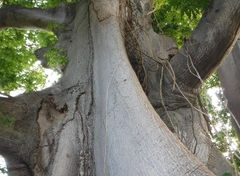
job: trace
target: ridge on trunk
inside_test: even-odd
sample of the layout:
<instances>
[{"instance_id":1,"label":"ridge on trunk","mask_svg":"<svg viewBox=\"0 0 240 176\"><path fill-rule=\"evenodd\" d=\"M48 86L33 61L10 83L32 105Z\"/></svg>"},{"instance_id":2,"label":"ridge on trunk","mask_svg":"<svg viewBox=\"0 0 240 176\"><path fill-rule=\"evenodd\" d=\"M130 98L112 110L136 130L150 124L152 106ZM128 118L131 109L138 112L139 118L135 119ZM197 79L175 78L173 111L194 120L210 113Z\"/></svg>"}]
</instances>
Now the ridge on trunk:
<instances>
[{"instance_id":1,"label":"ridge on trunk","mask_svg":"<svg viewBox=\"0 0 240 176\"><path fill-rule=\"evenodd\" d=\"M183 48L179 52L173 39L164 35L157 34L152 30L150 13L152 9L152 1L148 0L113 1L101 0L82 0L77 3L70 5L62 4L58 7L51 9L31 9L15 6L0 9L0 14L10 14L4 19L0 19L3 28L8 27L37 27L45 30L48 23L52 21L61 24L66 24L66 29L57 33L59 40L56 45L67 51L68 64L64 70L59 85L38 92L28 93L12 98L0 98L0 106L3 110L3 114L9 116L15 120L13 126L4 127L0 126L0 152L5 158L8 165L9 173L13 175L54 175L58 176L77 175L221 175L226 172L235 173L231 166L211 142L208 132L208 127L203 115L195 103L201 82L192 75L192 69L196 68L200 76L204 79L223 61L224 57L236 40L236 36L230 36L224 31L219 39L219 31L231 30L231 33L239 33L240 2L236 0L220 2L215 0L204 14L202 19L192 36ZM213 12L218 8L222 10L218 14L224 21L219 20ZM42 58L43 54L48 47L35 52ZM217 57L213 57L213 53L221 48L221 52ZM207 24L210 18L218 24L214 25ZM223 14L227 14L232 18L226 22ZM206 69L202 68L205 62L209 63ZM231 13L226 7L233 7ZM210 48L204 48L206 41ZM19 19L19 23L14 24L14 20ZM207 26L207 32L202 31ZM13 12L19 14L11 16ZM189 68L190 60L193 64ZM222 42L228 43L225 47ZM211 34L211 38L206 37Z\"/></svg>"}]
</instances>

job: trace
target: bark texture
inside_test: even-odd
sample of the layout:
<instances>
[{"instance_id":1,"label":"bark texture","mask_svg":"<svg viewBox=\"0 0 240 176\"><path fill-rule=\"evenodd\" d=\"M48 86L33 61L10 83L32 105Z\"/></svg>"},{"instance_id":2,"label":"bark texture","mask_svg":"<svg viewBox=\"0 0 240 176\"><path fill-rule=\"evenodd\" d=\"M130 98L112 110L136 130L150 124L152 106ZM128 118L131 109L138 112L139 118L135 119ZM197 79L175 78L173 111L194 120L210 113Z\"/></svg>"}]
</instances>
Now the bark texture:
<instances>
[{"instance_id":1,"label":"bark texture","mask_svg":"<svg viewBox=\"0 0 240 176\"><path fill-rule=\"evenodd\" d=\"M37 151L39 139L38 126L36 122L38 114L38 111L41 106L42 97L47 97L49 93L47 89L45 92L33 93L23 95L13 98L1 98L0 101L1 113L2 111L1 117L6 116L12 119L14 124L8 124L0 126L0 148L1 154L5 159L7 163L9 174L14 175L24 175L28 176L33 174L32 169L35 165L34 156L36 149Z\"/></svg>"},{"instance_id":2,"label":"bark texture","mask_svg":"<svg viewBox=\"0 0 240 176\"><path fill-rule=\"evenodd\" d=\"M74 9L70 9L73 13L76 7L77 8L76 23L70 23L67 27L74 40L70 40L68 36L66 40L59 40L59 45L64 46L68 53L69 63L68 69L66 69L61 84L50 89L50 93L47 93L47 96L40 96L39 104L37 104L37 108L30 110L35 113L31 119L32 120L37 131L33 133L28 133L23 136L37 137L34 141L35 146L30 143L24 143L21 145L29 145L35 149L32 153L30 149L24 156L16 154L22 162L29 168L29 175L50 176L54 175L58 176L75 175L95 175L94 170L93 149L92 145L93 141L93 124L92 126L93 120L91 112L92 100L92 84L91 77L92 73L91 66L91 52L90 35L86 35L89 33L88 2L86 1L79 2L77 7L76 6L70 5ZM10 161L12 154L9 156L5 155L3 151L3 156ZM32 128L33 125L28 125L26 129ZM47 10L43 10L46 15L47 18L48 16ZM32 101L31 105L35 107L36 103ZM5 137L5 133L1 133L1 137ZM19 176L19 172L11 173ZM72 31L71 27L75 26L74 31ZM8 164L8 168L11 168L11 164ZM33 9L31 13L35 13ZM27 95L23 95L24 99ZM8 107L12 107L11 103ZM25 157L26 161L22 159Z\"/></svg>"},{"instance_id":3,"label":"bark texture","mask_svg":"<svg viewBox=\"0 0 240 176\"><path fill-rule=\"evenodd\" d=\"M216 70L227 56L231 50L235 43L239 35L240 30L240 2L237 0L229 0L223 1L213 0L208 8L204 13L198 25L192 34L178 54L173 58L171 62L174 69L177 81L182 87L182 84L193 88L197 88L201 83L201 79L204 80L215 70Z\"/></svg>"},{"instance_id":4,"label":"bark texture","mask_svg":"<svg viewBox=\"0 0 240 176\"><path fill-rule=\"evenodd\" d=\"M68 4L62 3L61 5L55 8L50 9L46 9L32 8L32 9L19 6L15 5L2 7L0 13L0 29L2 30L9 27L13 28L24 29L47 29L50 22L53 22L59 24L66 24L70 23L73 19L75 11L73 8L75 4Z\"/></svg>"},{"instance_id":5,"label":"bark texture","mask_svg":"<svg viewBox=\"0 0 240 176\"><path fill-rule=\"evenodd\" d=\"M12 128L0 127L0 151L6 158L9 163L7 167L11 167L11 162L14 157L19 159L16 164L19 170L23 168L23 174L45 176L88 175L189 175L220 175L226 172L232 172L230 165L222 158L222 164L216 163L221 156L211 144L207 134L206 124L200 112L193 107L197 91L195 84L187 85L175 74L176 80L181 89L172 91L173 83L173 71L181 69L169 60L177 51L175 42L169 37L157 34L152 30L149 12L151 11L152 2L148 0L132 0L128 1L122 0L94 0L90 1L81 0L77 3L75 20L69 26L73 27L67 40L60 41L67 51L69 62L63 74L61 83L57 86L36 94L27 94L13 99L4 99L4 103L9 102L9 106L4 106L6 113L14 117L10 112L16 102L27 102L27 106L20 106L18 112L24 112L28 109L32 113L28 121L20 120L19 128L24 129L19 136L16 122ZM179 137L173 134L161 120L159 114L162 119L171 117L172 121L169 126ZM192 105L183 96L179 90L186 93ZM180 75L185 74L187 64L183 69ZM191 75L186 74L186 79L194 79ZM236 0L232 0L235 6L239 5ZM28 117L25 112L20 118ZM234 42L232 38L228 42ZM234 30L238 30L235 25ZM168 124L168 120L164 121Z\"/></svg>"},{"instance_id":6,"label":"bark texture","mask_svg":"<svg viewBox=\"0 0 240 176\"><path fill-rule=\"evenodd\" d=\"M206 121L200 109L196 105L196 98L198 94L198 87L194 87L194 85L188 86L184 83L183 83L179 77L187 71L189 74L185 81L194 81L198 79L192 75L194 71L188 69L197 69L196 61L198 65L207 62L203 59L210 59L211 56L207 58L204 55L204 50L201 58L197 55L185 55L181 52L186 51L184 48L188 47L189 43L187 43L182 50L177 53L177 44L167 36L155 34L150 25L151 20L148 14L151 10L151 5L136 1L128 1L126 10L128 15L125 21L125 40L126 48L129 59L148 98L156 111L167 125L200 161L209 166L213 169L215 174L220 175L226 171L232 171L230 164L222 160L216 160L212 156L213 152L217 158L222 156L213 145L209 136L208 121ZM222 25L217 22L217 26L213 25L207 31L222 30L217 28ZM209 68L205 70L193 70L198 72L194 75L200 74L204 74L211 71ZM215 67L217 67L217 59L223 59L222 56L215 59ZM203 22L196 30L197 31L205 25ZM212 18L212 14L204 16L206 18ZM199 43L199 47L205 47L204 44ZM214 37L208 40L210 45L210 40L215 40ZM201 84L201 75L199 75L199 81ZM216 1L214 8L219 5ZM229 9L225 8L220 10L226 11ZM238 31L239 26L234 29ZM185 57L188 57L187 64ZM174 65L176 61L179 65ZM212 164L214 159L214 169ZM181 63L177 62L181 59ZM220 47L216 45L215 47Z\"/></svg>"},{"instance_id":7,"label":"bark texture","mask_svg":"<svg viewBox=\"0 0 240 176\"><path fill-rule=\"evenodd\" d=\"M68 43L68 54L69 62L62 78L61 86L61 93L54 96L53 104L59 111L64 107L64 111L58 112L56 116L54 115L52 120L54 124L46 126L49 122L45 123L44 121L49 118L45 111L53 106L46 105L42 106L41 112L43 112L43 116L39 116L39 120L43 119L40 128L42 125L43 133L47 134L40 143L40 145L44 146L39 152L40 154L38 162L34 170L39 175L54 175L58 176L75 175L95 175L95 169L93 157L93 127L92 104L92 68L91 64L93 55L92 51L91 38L89 27L88 2L82 1L78 3L75 23L73 31L72 42ZM46 145L49 141L49 137L51 145ZM52 134L47 131L52 131Z\"/></svg>"},{"instance_id":8,"label":"bark texture","mask_svg":"<svg viewBox=\"0 0 240 176\"><path fill-rule=\"evenodd\" d=\"M132 70L125 51L124 40L119 40L122 36L121 30L117 20L116 12L119 7L118 2L108 5L112 7L105 12L99 11L110 2L100 1L94 1L92 8L96 10L90 10L91 14L91 19L94 25L91 28L93 36L94 61L93 69L94 85L94 107L95 111L94 136L94 152L96 168L96 175L186 175L190 175L194 172L198 175L213 175L200 163L196 162L195 158L189 153L186 150L179 140L175 138L159 118L152 107L149 103L133 71ZM150 5L148 1L141 1L143 6ZM168 152L168 156L164 155Z\"/></svg>"},{"instance_id":9,"label":"bark texture","mask_svg":"<svg viewBox=\"0 0 240 176\"><path fill-rule=\"evenodd\" d=\"M56 34L58 38L58 42L53 46L44 47L39 49L35 51L36 57L40 60L43 67L48 68L50 67L47 64L49 60L44 55L47 51L54 47L61 48L67 52L68 44L70 40L72 35L73 21L76 13L75 8L75 4L70 4L62 3L57 7L49 9L29 8L19 6L15 5L2 7L0 11L0 30L4 30L5 28L28 29L26 30L35 29L46 30L50 30ZM59 68L60 70L64 68Z\"/></svg>"},{"instance_id":10,"label":"bark texture","mask_svg":"<svg viewBox=\"0 0 240 176\"><path fill-rule=\"evenodd\" d=\"M239 139L240 139L240 113L239 109L240 99L239 100L240 92L240 74L239 70L240 60L240 41L239 38L233 49L231 53L229 54L227 59L226 59L218 70L218 72L219 78L221 82L221 87L222 85L224 92L225 97L226 95L227 102L227 106L232 114L233 122L234 125Z\"/></svg>"}]
</instances>

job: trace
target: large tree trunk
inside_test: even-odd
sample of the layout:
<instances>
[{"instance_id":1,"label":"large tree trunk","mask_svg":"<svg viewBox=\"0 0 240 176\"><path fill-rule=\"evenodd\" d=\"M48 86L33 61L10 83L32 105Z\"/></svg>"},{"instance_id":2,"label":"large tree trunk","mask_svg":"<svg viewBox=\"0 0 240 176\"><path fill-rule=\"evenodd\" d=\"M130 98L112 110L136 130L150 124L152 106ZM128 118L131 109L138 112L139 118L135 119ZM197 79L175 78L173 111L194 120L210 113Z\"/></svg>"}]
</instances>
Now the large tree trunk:
<instances>
[{"instance_id":1,"label":"large tree trunk","mask_svg":"<svg viewBox=\"0 0 240 176\"><path fill-rule=\"evenodd\" d=\"M220 78L221 84L221 85L224 91L224 95L226 96L227 102L227 106L232 114L233 122L234 125L239 139L240 139L240 113L239 109L240 99L240 91L239 93L240 87L240 73L239 69L240 63L240 40L238 40L238 41L235 45L232 51L228 56L228 57L221 66L218 70L219 80Z\"/></svg>"},{"instance_id":2,"label":"large tree trunk","mask_svg":"<svg viewBox=\"0 0 240 176\"><path fill-rule=\"evenodd\" d=\"M152 4L149 0L113 1L102 0L86 1L81 0L77 5L76 14L71 40L61 41L68 53L69 62L64 71L60 86L56 86L41 92L26 94L10 99L1 99L0 106L4 109L3 113L15 119L14 126L4 127L0 126L0 153L6 158L11 175L54 175L58 176L77 175L214 175L220 175L226 172L232 172L231 167L216 150L212 145L207 134L206 124L200 112L193 108L199 84L187 69L189 65L184 65L185 60L178 54L169 61L170 57L176 53L176 44L170 38L156 34L152 29L149 14ZM199 74L205 78L212 71L223 58L225 52L233 42L235 38L223 38L228 44L225 48L217 44L213 46L225 50L216 60L212 62L210 67ZM169 125L178 137L170 131L160 118L159 114L164 119L170 117L173 121ZM174 70L177 84L174 92L172 89L173 81L166 69ZM192 59L198 70L205 60L199 56ZM232 31L237 33L239 26L232 22L227 25L232 27ZM232 6L239 9L240 4L237 0L232 0ZM239 10L234 9L234 13L228 15L237 15L239 20ZM183 96L179 90L187 94L189 102ZM224 4L221 10L225 13ZM186 76L187 81L183 79L182 75ZM182 64L182 72L178 65ZM212 43L216 37L212 36ZM184 118L186 125L182 123ZM180 59L179 63L176 59Z\"/></svg>"}]
</instances>

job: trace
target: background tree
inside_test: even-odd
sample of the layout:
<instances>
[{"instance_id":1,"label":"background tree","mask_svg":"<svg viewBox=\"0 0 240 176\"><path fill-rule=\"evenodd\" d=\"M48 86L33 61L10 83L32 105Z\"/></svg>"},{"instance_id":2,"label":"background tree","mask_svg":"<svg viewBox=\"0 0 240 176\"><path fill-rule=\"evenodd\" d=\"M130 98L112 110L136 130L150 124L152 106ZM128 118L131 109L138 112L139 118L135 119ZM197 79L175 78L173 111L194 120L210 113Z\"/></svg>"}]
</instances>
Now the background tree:
<instances>
[{"instance_id":1,"label":"background tree","mask_svg":"<svg viewBox=\"0 0 240 176\"><path fill-rule=\"evenodd\" d=\"M153 31L151 23L152 2L147 0L141 1L106 1L102 0L86 1L81 0L76 4L62 4L56 8L48 9L25 8L16 6L7 6L1 9L0 13L5 14L7 18L2 19L2 28L12 27L48 29L49 24L57 24L61 26L61 30L53 31L57 34L59 39L57 45L66 49L69 63L64 70L60 85L35 93L27 93L14 98L0 98L0 104L3 116L11 117L14 123L8 126L0 127L0 150L8 164L8 169L11 174L34 175L154 175L212 175L211 171L217 175L233 171L231 167L212 144L208 134L207 124L200 110L197 109L196 98L199 93L199 88L204 80L217 68L235 42L239 32L240 4L239 0L225 1L213 1L205 12L200 22L189 39L185 43L182 49L178 53L176 43L170 38L164 35L158 35ZM171 133L161 120L159 115L170 128ZM40 59L44 50L40 50ZM73 12L76 7L76 16Z\"/></svg>"}]
</instances>

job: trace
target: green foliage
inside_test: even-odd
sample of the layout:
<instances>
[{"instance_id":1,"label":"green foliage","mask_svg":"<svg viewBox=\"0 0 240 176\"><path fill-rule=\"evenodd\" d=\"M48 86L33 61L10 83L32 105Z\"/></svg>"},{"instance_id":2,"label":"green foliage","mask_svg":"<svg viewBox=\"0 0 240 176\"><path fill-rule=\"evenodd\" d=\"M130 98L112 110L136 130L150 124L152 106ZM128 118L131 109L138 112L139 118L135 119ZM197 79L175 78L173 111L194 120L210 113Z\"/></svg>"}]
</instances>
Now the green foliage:
<instances>
[{"instance_id":1,"label":"green foliage","mask_svg":"<svg viewBox=\"0 0 240 176\"><path fill-rule=\"evenodd\" d=\"M33 91L39 88L44 87L45 83L46 76L45 76L43 68L36 64L37 59L33 51L38 48L55 44L57 40L56 36L52 32L42 31L29 31L10 29L6 29L0 33L0 39L1 43L0 48L0 66L1 64L0 73L0 92L7 93L11 91L19 89L23 89L28 92Z\"/></svg>"},{"instance_id":2,"label":"green foliage","mask_svg":"<svg viewBox=\"0 0 240 176\"><path fill-rule=\"evenodd\" d=\"M0 112L0 126L4 126L11 127L14 125L14 121L13 118L10 117L3 114L1 110Z\"/></svg>"},{"instance_id":3,"label":"green foliage","mask_svg":"<svg viewBox=\"0 0 240 176\"><path fill-rule=\"evenodd\" d=\"M189 37L191 33L198 23L201 17L201 15L203 11L208 5L210 1L211 0L155 0L154 2L155 12L153 16L153 22L154 30L159 33L160 32L165 34L175 39L180 47L183 45L185 39L189 38Z\"/></svg>"},{"instance_id":4,"label":"green foliage","mask_svg":"<svg viewBox=\"0 0 240 176\"><path fill-rule=\"evenodd\" d=\"M54 45L58 40L56 36L55 36L53 32L49 31L34 30L28 31L27 32L27 40L29 40L37 46L33 49L35 50L35 48L37 48L49 46Z\"/></svg>"},{"instance_id":5,"label":"green foliage","mask_svg":"<svg viewBox=\"0 0 240 176\"><path fill-rule=\"evenodd\" d=\"M230 173L225 173L221 176L234 176Z\"/></svg>"},{"instance_id":6,"label":"green foliage","mask_svg":"<svg viewBox=\"0 0 240 176\"><path fill-rule=\"evenodd\" d=\"M49 60L48 65L53 68L56 68L60 66L60 67L65 66L68 62L67 58L66 57L66 51L65 51L62 49L57 47L53 47L55 48L50 49L44 56L48 58Z\"/></svg>"},{"instance_id":7,"label":"green foliage","mask_svg":"<svg viewBox=\"0 0 240 176\"><path fill-rule=\"evenodd\" d=\"M217 73L214 73L205 83L205 84L202 89L202 96L203 102L208 111L211 118L212 132L212 140L215 144L216 147L223 153L228 154L227 158L229 162L233 164L238 171L240 171L240 161L238 152L240 148L240 144L235 130L233 126L232 125L231 115L227 108L226 109L227 101L223 95L223 91L220 86L220 82ZM209 89L213 89L213 87L216 91L215 90L215 95L217 98L217 102L213 105L212 100L211 102L212 98L206 93Z\"/></svg>"},{"instance_id":8,"label":"green foliage","mask_svg":"<svg viewBox=\"0 0 240 176\"><path fill-rule=\"evenodd\" d=\"M9 94L12 90L22 89L26 91L33 91L40 88L45 87L45 83L46 75L44 74L44 70L39 64L35 64L37 60L34 53L35 50L42 47L54 45L57 41L57 37L51 32L45 31L40 31L34 30L30 31L7 29L0 33L0 39L1 43L0 48L0 92ZM31 8L37 7L40 8L49 8L54 7L58 5L63 2L71 3L76 1L74 0L53 0L49 1L39 0L32 0L28 1L24 0L0 0L0 4L4 5L19 5ZM49 65L63 65L67 61L63 61L62 57L66 55L58 49L57 56L61 56L59 62L56 62L56 57L51 57ZM49 24L48 29L55 31L62 30L66 26L57 24L53 22ZM52 52L48 54L50 56Z\"/></svg>"},{"instance_id":9,"label":"green foliage","mask_svg":"<svg viewBox=\"0 0 240 176\"><path fill-rule=\"evenodd\" d=\"M53 21L49 23L47 27L48 30L53 31L57 31L55 32L62 31L64 28L65 30L66 25L64 24L59 24Z\"/></svg>"},{"instance_id":10,"label":"green foliage","mask_svg":"<svg viewBox=\"0 0 240 176\"><path fill-rule=\"evenodd\" d=\"M213 73L205 82L205 89L216 88L220 87L220 83L217 71Z\"/></svg>"},{"instance_id":11,"label":"green foliage","mask_svg":"<svg viewBox=\"0 0 240 176\"><path fill-rule=\"evenodd\" d=\"M19 88L23 88L29 91L36 89L36 84L43 85L44 83L44 79L43 70L40 68L34 68L34 66L36 59L32 49L34 48L31 41L26 39L27 33L26 31L22 31L10 29L6 29L0 33L0 39L1 43L0 48L0 66L1 64L0 73L0 91L8 93L13 90L15 90ZM29 88L29 84L33 84L31 83L35 83L32 88Z\"/></svg>"},{"instance_id":12,"label":"green foliage","mask_svg":"<svg viewBox=\"0 0 240 176\"><path fill-rule=\"evenodd\" d=\"M233 156L233 158L237 171L240 172L240 159L239 154L240 156L239 150L237 152L236 150ZM238 150L240 147L238 144L238 146Z\"/></svg>"},{"instance_id":13,"label":"green foliage","mask_svg":"<svg viewBox=\"0 0 240 176\"><path fill-rule=\"evenodd\" d=\"M39 8L50 8L58 6L59 4L63 2L70 3L76 2L76 0L48 0L50 1L42 0L0 0L0 3L1 1L3 6L8 5L19 5L24 6L30 8L38 7Z\"/></svg>"}]
</instances>

